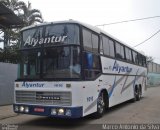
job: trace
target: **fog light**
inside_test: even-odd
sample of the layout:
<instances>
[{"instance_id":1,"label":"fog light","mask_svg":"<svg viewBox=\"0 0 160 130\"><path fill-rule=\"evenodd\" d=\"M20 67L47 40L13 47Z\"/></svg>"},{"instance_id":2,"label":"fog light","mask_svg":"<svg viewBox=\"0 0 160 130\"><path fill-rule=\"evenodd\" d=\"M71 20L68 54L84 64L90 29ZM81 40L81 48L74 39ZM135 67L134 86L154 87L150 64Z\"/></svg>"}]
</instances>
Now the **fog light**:
<instances>
[{"instance_id":1,"label":"fog light","mask_svg":"<svg viewBox=\"0 0 160 130\"><path fill-rule=\"evenodd\" d=\"M57 114L57 110L55 109L51 109L51 115L56 115Z\"/></svg>"},{"instance_id":2,"label":"fog light","mask_svg":"<svg viewBox=\"0 0 160 130\"><path fill-rule=\"evenodd\" d=\"M67 109L65 113L66 116L71 116L71 110L69 109Z\"/></svg>"},{"instance_id":3,"label":"fog light","mask_svg":"<svg viewBox=\"0 0 160 130\"><path fill-rule=\"evenodd\" d=\"M24 112L24 106L20 106L20 112Z\"/></svg>"},{"instance_id":4,"label":"fog light","mask_svg":"<svg viewBox=\"0 0 160 130\"><path fill-rule=\"evenodd\" d=\"M58 109L58 115L64 115L64 110L65 109L62 108Z\"/></svg>"},{"instance_id":5,"label":"fog light","mask_svg":"<svg viewBox=\"0 0 160 130\"><path fill-rule=\"evenodd\" d=\"M25 107L25 111L24 109L25 113L27 113L29 112L29 107Z\"/></svg>"},{"instance_id":6,"label":"fog light","mask_svg":"<svg viewBox=\"0 0 160 130\"><path fill-rule=\"evenodd\" d=\"M15 106L14 109L14 111L18 112L19 111L19 107L17 106Z\"/></svg>"}]
</instances>

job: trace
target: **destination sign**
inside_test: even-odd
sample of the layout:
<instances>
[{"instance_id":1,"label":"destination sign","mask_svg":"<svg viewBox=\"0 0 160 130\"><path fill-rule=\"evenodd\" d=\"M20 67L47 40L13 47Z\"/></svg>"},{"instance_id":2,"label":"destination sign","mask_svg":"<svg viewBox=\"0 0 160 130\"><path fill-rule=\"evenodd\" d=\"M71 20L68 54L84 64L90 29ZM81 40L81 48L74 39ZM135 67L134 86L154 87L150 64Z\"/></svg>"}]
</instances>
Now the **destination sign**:
<instances>
[{"instance_id":1,"label":"destination sign","mask_svg":"<svg viewBox=\"0 0 160 130\"><path fill-rule=\"evenodd\" d=\"M30 36L29 35L24 44L24 46L33 46L33 47L43 44L50 44L59 43L63 43L67 37L68 36L54 36L42 38L38 39L39 38L33 38Z\"/></svg>"}]
</instances>

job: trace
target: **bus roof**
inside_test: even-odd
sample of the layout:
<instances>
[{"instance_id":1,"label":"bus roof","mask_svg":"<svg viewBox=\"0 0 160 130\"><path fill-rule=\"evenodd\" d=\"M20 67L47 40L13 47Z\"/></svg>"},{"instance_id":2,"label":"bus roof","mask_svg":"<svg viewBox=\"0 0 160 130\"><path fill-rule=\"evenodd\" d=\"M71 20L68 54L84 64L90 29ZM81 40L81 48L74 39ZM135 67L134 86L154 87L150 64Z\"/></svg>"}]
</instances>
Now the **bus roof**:
<instances>
[{"instance_id":1,"label":"bus roof","mask_svg":"<svg viewBox=\"0 0 160 130\"><path fill-rule=\"evenodd\" d=\"M61 21L49 22L45 22L40 24L28 26L21 29L21 31L22 31L36 27L44 26L47 25L58 24L62 23L63 25L63 23L78 24L83 26L99 34L101 34L101 33L106 35L111 38L117 41L118 42L119 42L132 49L133 50L134 50L143 55L145 54L143 54L136 49L121 41L108 33L101 29L95 26L90 25L85 23L73 20L67 20L65 21Z\"/></svg>"}]
</instances>

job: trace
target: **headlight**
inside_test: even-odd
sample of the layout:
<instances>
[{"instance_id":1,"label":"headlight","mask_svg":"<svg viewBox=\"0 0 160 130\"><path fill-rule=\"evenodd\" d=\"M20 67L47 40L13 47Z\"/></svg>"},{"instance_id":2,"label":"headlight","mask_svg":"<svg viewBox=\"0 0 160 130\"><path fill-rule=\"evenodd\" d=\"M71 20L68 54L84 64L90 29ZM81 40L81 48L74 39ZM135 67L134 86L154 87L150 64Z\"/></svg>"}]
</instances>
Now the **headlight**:
<instances>
[{"instance_id":1,"label":"headlight","mask_svg":"<svg viewBox=\"0 0 160 130\"><path fill-rule=\"evenodd\" d=\"M58 108L52 108L51 111L51 115L58 115L71 116L71 110L70 109Z\"/></svg>"},{"instance_id":2,"label":"headlight","mask_svg":"<svg viewBox=\"0 0 160 130\"><path fill-rule=\"evenodd\" d=\"M55 109L51 109L51 115L56 115L57 114L57 110L54 108Z\"/></svg>"},{"instance_id":3,"label":"headlight","mask_svg":"<svg viewBox=\"0 0 160 130\"><path fill-rule=\"evenodd\" d=\"M24 106L20 106L20 112L24 112Z\"/></svg>"},{"instance_id":4,"label":"headlight","mask_svg":"<svg viewBox=\"0 0 160 130\"><path fill-rule=\"evenodd\" d=\"M64 110L65 109L62 108L58 109L58 115L64 115Z\"/></svg>"},{"instance_id":5,"label":"headlight","mask_svg":"<svg viewBox=\"0 0 160 130\"><path fill-rule=\"evenodd\" d=\"M17 106L15 106L14 109L14 111L18 112L19 111L19 107Z\"/></svg>"},{"instance_id":6,"label":"headlight","mask_svg":"<svg viewBox=\"0 0 160 130\"><path fill-rule=\"evenodd\" d=\"M29 107L25 107L24 111L26 112L24 113L28 113L29 111Z\"/></svg>"}]
</instances>

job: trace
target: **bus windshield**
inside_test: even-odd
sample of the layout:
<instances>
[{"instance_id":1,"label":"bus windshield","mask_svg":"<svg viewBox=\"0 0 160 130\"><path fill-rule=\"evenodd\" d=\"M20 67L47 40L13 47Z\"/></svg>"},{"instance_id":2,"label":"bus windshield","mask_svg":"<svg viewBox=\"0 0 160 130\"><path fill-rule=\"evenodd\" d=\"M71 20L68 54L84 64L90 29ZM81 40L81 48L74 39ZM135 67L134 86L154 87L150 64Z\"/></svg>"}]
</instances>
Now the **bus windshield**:
<instances>
[{"instance_id":1,"label":"bus windshield","mask_svg":"<svg viewBox=\"0 0 160 130\"><path fill-rule=\"evenodd\" d=\"M50 48L46 48L44 53L44 57L43 68L44 78L79 78L80 76L80 69L81 71L80 62L80 51L79 47L78 47L68 46L70 47L66 47Z\"/></svg>"},{"instance_id":2,"label":"bus windshield","mask_svg":"<svg viewBox=\"0 0 160 130\"><path fill-rule=\"evenodd\" d=\"M40 72L40 58L41 52L40 52L36 50L32 51L34 50L29 50L31 51L25 51L21 52L22 56L22 61L20 65L20 75L21 77L19 78L39 78L40 74L39 76Z\"/></svg>"},{"instance_id":3,"label":"bus windshield","mask_svg":"<svg viewBox=\"0 0 160 130\"><path fill-rule=\"evenodd\" d=\"M42 75L42 78L46 79L47 78L80 78L81 69L80 58L80 48L77 46L67 46L65 47L57 47L45 48L42 56L42 52L36 50L32 51L22 51L23 59L21 65L21 70L20 68L21 77L19 78L25 78L29 79L38 78L40 77L40 71ZM39 66L42 66L42 70L40 69L41 67Z\"/></svg>"},{"instance_id":4,"label":"bus windshield","mask_svg":"<svg viewBox=\"0 0 160 130\"><path fill-rule=\"evenodd\" d=\"M81 69L80 58L80 49L79 30L79 26L75 24L70 24L65 23L61 24L53 24L32 28L25 30L22 31L21 36L22 40L21 41L21 49L20 47L22 58L22 62L20 63L19 74L19 78L22 79L26 78L27 79L35 79L35 78L39 79L39 78L43 79L54 78L80 78Z\"/></svg>"}]
</instances>

